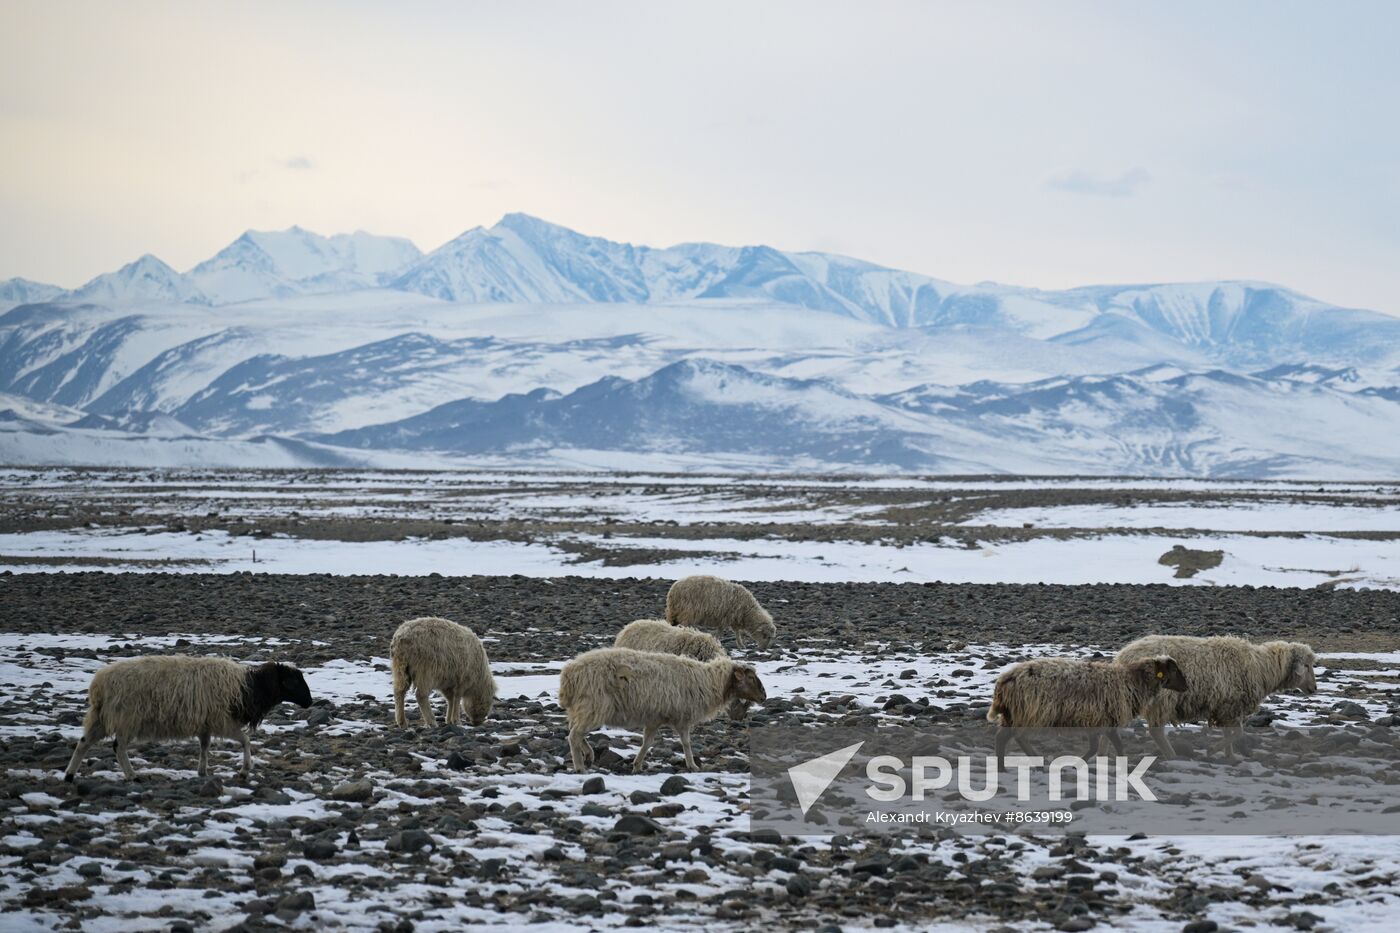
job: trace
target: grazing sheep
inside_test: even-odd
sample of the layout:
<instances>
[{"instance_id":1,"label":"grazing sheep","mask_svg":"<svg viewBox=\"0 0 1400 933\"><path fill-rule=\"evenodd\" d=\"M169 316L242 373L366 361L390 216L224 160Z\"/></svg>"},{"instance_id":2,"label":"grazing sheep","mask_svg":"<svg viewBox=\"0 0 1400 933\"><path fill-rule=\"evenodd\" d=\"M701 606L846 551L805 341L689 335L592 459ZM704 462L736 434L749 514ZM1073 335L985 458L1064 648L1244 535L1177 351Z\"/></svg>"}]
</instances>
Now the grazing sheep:
<instances>
[{"instance_id":1,"label":"grazing sheep","mask_svg":"<svg viewBox=\"0 0 1400 933\"><path fill-rule=\"evenodd\" d=\"M459 720L459 710L464 711L474 726L482 725L490 713L496 692L486 653L479 639L470 628L442 618L424 617L405 622L396 630L391 643L391 658L396 724L402 728L407 722L404 708L405 696L410 686L416 687L416 697L422 719L430 726L437 726L431 703L431 691L438 690L447 700L446 723L455 725Z\"/></svg>"},{"instance_id":2,"label":"grazing sheep","mask_svg":"<svg viewBox=\"0 0 1400 933\"><path fill-rule=\"evenodd\" d=\"M642 619L631 622L620 631L615 640L614 647L628 648L641 651L652 651L689 657L701 661L708 661L720 657L727 657L727 653L718 639L708 633L693 629L674 626L664 620Z\"/></svg>"},{"instance_id":3,"label":"grazing sheep","mask_svg":"<svg viewBox=\"0 0 1400 933\"><path fill-rule=\"evenodd\" d=\"M570 727L568 736L574 771L582 771L595 757L585 738L589 732L599 727L610 726L643 732L642 743L633 764L633 773L642 771L644 759L660 726L670 726L678 733L688 769L697 770L689 735L694 724L707 721L736 700L762 702L767 695L754 669L724 656L705 662L679 656L614 647L592 650L566 663L561 671L559 702L566 711Z\"/></svg>"},{"instance_id":4,"label":"grazing sheep","mask_svg":"<svg viewBox=\"0 0 1400 933\"><path fill-rule=\"evenodd\" d=\"M1088 757L1096 756L1106 735L1120 755L1124 749L1115 729L1133 722L1151 700L1165 690L1186 691L1187 681L1173 657L1161 655L1130 662L1088 661L1056 658L1027 661L1012 666L998 677L987 719L1000 725L995 742L998 762L1004 759L1006 747L1013 737L1028 754L1035 755L1019 730L1026 728L1083 728L1093 730Z\"/></svg>"},{"instance_id":5,"label":"grazing sheep","mask_svg":"<svg viewBox=\"0 0 1400 933\"><path fill-rule=\"evenodd\" d=\"M65 781L72 782L89 747L111 734L116 758L128 781L136 777L127 755L127 744L133 739L163 740L196 737L200 740L198 774L208 776L208 749L211 736L218 735L241 741L243 754L241 776L248 778L252 762L248 731L256 727L270 710L285 700L306 708L313 702L303 674L293 666L271 662L250 668L225 658L176 655L145 657L114 662L98 670L90 684L83 734L64 774Z\"/></svg>"},{"instance_id":6,"label":"grazing sheep","mask_svg":"<svg viewBox=\"0 0 1400 933\"><path fill-rule=\"evenodd\" d=\"M620 631L615 640L614 647L678 655L704 662L720 657L727 657L727 653L720 642L713 636L695 629L674 626L663 620L644 619L631 622ZM728 711L731 719L745 719L748 703L742 700L735 700L730 706Z\"/></svg>"},{"instance_id":7,"label":"grazing sheep","mask_svg":"<svg viewBox=\"0 0 1400 933\"><path fill-rule=\"evenodd\" d=\"M751 638L761 647L767 647L777 632L772 617L758 602L749 590L742 585L711 575L694 575L682 579L673 584L668 592L665 619L673 625L713 630L718 633L733 631L737 644L742 644L745 635Z\"/></svg>"},{"instance_id":8,"label":"grazing sheep","mask_svg":"<svg viewBox=\"0 0 1400 933\"><path fill-rule=\"evenodd\" d=\"M1130 643L1116 655L1119 662L1132 661L1148 655L1170 654L1178 663L1191 684L1185 692L1154 697L1143 712L1160 753L1165 757L1175 756L1175 750L1166 735L1165 725L1200 722L1222 727L1224 735L1218 749L1227 757L1233 757L1235 744L1243 731L1243 720L1255 711L1266 696L1276 691L1298 689L1310 694L1317 690L1314 668L1315 656L1311 647L1303 643L1276 641L1258 644L1233 636L1202 637L1150 635Z\"/></svg>"}]
</instances>

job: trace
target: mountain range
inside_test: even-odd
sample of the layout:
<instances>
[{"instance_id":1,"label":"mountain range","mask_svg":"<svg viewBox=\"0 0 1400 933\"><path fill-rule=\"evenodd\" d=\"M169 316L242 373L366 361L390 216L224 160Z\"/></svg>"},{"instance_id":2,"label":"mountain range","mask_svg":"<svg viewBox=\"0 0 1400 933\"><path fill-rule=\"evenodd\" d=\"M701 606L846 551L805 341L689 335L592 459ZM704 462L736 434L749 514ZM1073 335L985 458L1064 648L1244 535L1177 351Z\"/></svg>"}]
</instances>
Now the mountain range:
<instances>
[{"instance_id":1,"label":"mountain range","mask_svg":"<svg viewBox=\"0 0 1400 933\"><path fill-rule=\"evenodd\" d=\"M150 254L70 291L18 278L0 284L0 423L0 462L238 462L315 463L424 462L466 457L548 464L587 450L645 462L780 468L1223 476L1394 477L1400 453L1400 317L1326 304L1276 285L1250 282L1093 286L1053 292L995 284L963 285L823 253L693 243L658 249L590 237L519 213L473 229L425 255L406 239L358 233L326 237L301 229L247 233L183 274Z\"/></svg>"}]
</instances>

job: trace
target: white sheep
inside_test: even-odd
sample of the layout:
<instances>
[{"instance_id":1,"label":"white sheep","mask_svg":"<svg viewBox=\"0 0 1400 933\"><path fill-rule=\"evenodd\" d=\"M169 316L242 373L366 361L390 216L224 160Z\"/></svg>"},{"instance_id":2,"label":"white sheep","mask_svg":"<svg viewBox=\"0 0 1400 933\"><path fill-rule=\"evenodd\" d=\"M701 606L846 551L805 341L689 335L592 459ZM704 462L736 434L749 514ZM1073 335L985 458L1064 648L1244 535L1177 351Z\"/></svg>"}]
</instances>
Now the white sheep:
<instances>
[{"instance_id":1,"label":"white sheep","mask_svg":"<svg viewBox=\"0 0 1400 933\"><path fill-rule=\"evenodd\" d=\"M497 691L483 645L470 628L442 618L424 617L407 621L399 626L391 640L391 662L396 724L402 728L407 722L404 706L405 696L410 687L415 687L421 718L429 726L437 726L431 703L431 691L438 690L447 700L446 723L457 724L460 711L464 712L474 726L480 726L489 715Z\"/></svg>"},{"instance_id":2,"label":"white sheep","mask_svg":"<svg viewBox=\"0 0 1400 933\"><path fill-rule=\"evenodd\" d=\"M198 774L208 776L208 749L211 736L219 735L240 741L243 753L241 776L248 778L252 762L248 730L255 728L272 708L285 700L307 708L313 701L302 673L290 665L269 662L252 668L222 657L149 656L115 662L96 671L88 691L88 708L81 737L65 772L64 781L73 781L89 747L111 734L116 758L128 781L136 777L127 755L127 745L132 739L165 740L198 737L200 744Z\"/></svg>"},{"instance_id":3,"label":"white sheep","mask_svg":"<svg viewBox=\"0 0 1400 933\"><path fill-rule=\"evenodd\" d=\"M709 720L736 701L762 702L767 695L753 667L722 657L705 662L679 656L621 648L601 648L585 653L566 663L561 671L559 699L569 721L569 743L574 771L582 771L595 757L585 738L593 729L608 726L643 732L642 743L633 764L633 773L642 771L644 759L660 727L669 726L677 731L689 770L697 770L689 734L694 725Z\"/></svg>"},{"instance_id":4,"label":"white sheep","mask_svg":"<svg viewBox=\"0 0 1400 933\"><path fill-rule=\"evenodd\" d=\"M711 575L693 575L677 581L668 590L665 619L673 625L712 630L718 633L732 630L739 645L747 635L761 647L768 647L777 631L771 616L745 586Z\"/></svg>"},{"instance_id":5,"label":"white sheep","mask_svg":"<svg viewBox=\"0 0 1400 933\"><path fill-rule=\"evenodd\" d=\"M712 635L695 629L670 625L665 620L643 619L633 621L624 627L615 638L614 647L679 655L701 661L709 661L719 657L727 657L727 653L721 643ZM729 708L729 716L736 720L745 718L747 711L747 702L737 699Z\"/></svg>"},{"instance_id":6,"label":"white sheep","mask_svg":"<svg viewBox=\"0 0 1400 933\"><path fill-rule=\"evenodd\" d=\"M1125 663L1148 655L1169 654L1177 661L1191 686L1184 693L1164 694L1153 699L1142 712L1161 755L1172 758L1176 752L1166 735L1165 725L1202 722L1223 728L1223 737L1218 749L1233 758L1236 742L1243 732L1243 720L1255 711L1264 698L1277 691L1295 689L1312 694L1317 688L1314 670L1315 656L1311 647L1302 643L1278 641L1256 644L1234 636L1205 637L1150 635L1130 643L1119 652L1116 659Z\"/></svg>"},{"instance_id":7,"label":"white sheep","mask_svg":"<svg viewBox=\"0 0 1400 933\"><path fill-rule=\"evenodd\" d=\"M664 620L642 619L633 621L624 627L615 638L614 646L643 651L652 651L689 657L701 661L708 661L720 657L727 657L727 653L720 642L713 635L694 629L674 626Z\"/></svg>"},{"instance_id":8,"label":"white sheep","mask_svg":"<svg viewBox=\"0 0 1400 933\"><path fill-rule=\"evenodd\" d=\"M1172 657L1161 655L1127 663L1054 658L1028 661L1013 665L998 677L987 718L1000 726L995 739L997 761L1004 760L1006 748L1013 737L1028 754L1036 755L1019 730L1030 728L1078 728L1092 730L1088 757L1096 756L1106 736L1120 755L1124 749L1115 729L1131 723L1154 697L1165 691L1184 691L1188 682Z\"/></svg>"}]
</instances>

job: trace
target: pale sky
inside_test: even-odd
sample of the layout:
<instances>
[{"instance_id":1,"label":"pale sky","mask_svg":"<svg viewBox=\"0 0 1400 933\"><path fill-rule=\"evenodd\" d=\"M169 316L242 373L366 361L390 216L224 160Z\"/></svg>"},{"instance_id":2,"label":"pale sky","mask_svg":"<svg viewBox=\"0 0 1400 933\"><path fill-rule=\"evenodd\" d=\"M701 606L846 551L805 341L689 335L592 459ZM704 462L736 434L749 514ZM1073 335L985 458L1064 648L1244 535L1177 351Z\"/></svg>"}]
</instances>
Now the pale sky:
<instances>
[{"instance_id":1,"label":"pale sky","mask_svg":"<svg viewBox=\"0 0 1400 933\"><path fill-rule=\"evenodd\" d=\"M183 272L247 230L299 225L325 234L361 229L410 237L423 249L521 210L590 234L658 246L693 240L834 251L959 282L995 281L1052 288L1084 284L1236 278L1274 281L1331 302L1400 313L1400 4L1385 2L1014 2L372 3L80 3L7 1L0 5L0 279L18 275L71 287L151 251Z\"/></svg>"}]
</instances>

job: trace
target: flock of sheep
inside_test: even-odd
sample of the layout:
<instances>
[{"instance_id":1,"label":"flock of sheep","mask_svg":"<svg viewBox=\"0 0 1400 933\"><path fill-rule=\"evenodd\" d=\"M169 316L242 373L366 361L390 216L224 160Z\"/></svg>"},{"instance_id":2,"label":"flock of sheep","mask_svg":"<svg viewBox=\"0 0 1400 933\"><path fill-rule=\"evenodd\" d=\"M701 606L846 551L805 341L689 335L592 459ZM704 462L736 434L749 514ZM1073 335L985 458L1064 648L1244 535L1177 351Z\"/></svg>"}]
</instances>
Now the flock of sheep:
<instances>
[{"instance_id":1,"label":"flock of sheep","mask_svg":"<svg viewBox=\"0 0 1400 933\"><path fill-rule=\"evenodd\" d=\"M1257 645L1235 637L1153 636L1133 641L1111 661L1043 659L1014 664L997 679L988 718L999 725L995 749L1000 760L1012 738L1033 755L1024 728L1074 727L1092 730L1091 756L1106 738L1123 751L1116 730L1143 716L1163 756L1174 755L1164 725L1201 722L1224 728L1223 750L1230 755L1245 720L1271 692L1293 689L1315 692L1314 655L1308 645L1278 641ZM643 733L632 771L640 772L659 728L670 727L678 734L688 768L696 770L690 730L726 710L736 719L768 696L753 666L731 659L715 635L727 632L765 648L777 634L772 617L743 585L703 574L676 581L667 595L665 620L636 620L623 628L612 647L588 651L563 665L558 696L569 723L568 739L574 771L584 771L595 758L586 738L594 728L615 727ZM251 768L249 734L274 706L285 701L308 707L313 701L302 673L276 661L250 668L220 657L154 656L114 662L94 674L82 735L64 775L71 782L92 745L109 735L125 777L135 779L125 748L134 739L166 740L195 737L200 740L199 776L208 775L208 744L212 735L237 739L243 750L241 775L247 779ZM489 714L497 692L483 645L469 627L431 616L402 623L390 642L395 723L406 726L405 697L413 687L423 722L436 726L430 695L436 690L446 699L446 722L456 724L463 716L479 727Z\"/></svg>"},{"instance_id":2,"label":"flock of sheep","mask_svg":"<svg viewBox=\"0 0 1400 933\"><path fill-rule=\"evenodd\" d=\"M1106 737L1120 755L1124 749L1116 730L1144 717L1161 756L1171 759L1176 753L1165 733L1165 724L1203 723L1223 729L1219 751L1231 758L1246 719L1269 694L1286 690L1316 691L1315 656L1310 645L1276 640L1257 645L1233 636L1202 637L1150 635L1129 643L1110 661L1041 659L1014 664L998 677L987 718L1000 726L995 743L999 761L1013 737L1023 749L1034 756L1022 730L1038 728L1077 728L1091 730L1092 738L1087 758L1098 754Z\"/></svg>"}]
</instances>

